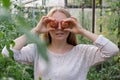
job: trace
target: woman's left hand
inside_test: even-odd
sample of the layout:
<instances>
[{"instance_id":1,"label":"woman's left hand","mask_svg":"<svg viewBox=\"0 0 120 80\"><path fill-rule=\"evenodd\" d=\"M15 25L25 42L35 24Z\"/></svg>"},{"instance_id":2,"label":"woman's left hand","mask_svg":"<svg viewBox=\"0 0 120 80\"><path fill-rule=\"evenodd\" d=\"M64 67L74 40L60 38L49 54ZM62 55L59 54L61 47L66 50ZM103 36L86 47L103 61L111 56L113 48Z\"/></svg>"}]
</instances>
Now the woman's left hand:
<instances>
[{"instance_id":1,"label":"woman's left hand","mask_svg":"<svg viewBox=\"0 0 120 80\"><path fill-rule=\"evenodd\" d=\"M68 18L63 20L63 21L71 23L69 24L70 26L69 27L71 28L67 28L63 30L65 31L68 31L76 34L80 34L82 29L81 25L79 24L76 18L72 17Z\"/></svg>"}]
</instances>

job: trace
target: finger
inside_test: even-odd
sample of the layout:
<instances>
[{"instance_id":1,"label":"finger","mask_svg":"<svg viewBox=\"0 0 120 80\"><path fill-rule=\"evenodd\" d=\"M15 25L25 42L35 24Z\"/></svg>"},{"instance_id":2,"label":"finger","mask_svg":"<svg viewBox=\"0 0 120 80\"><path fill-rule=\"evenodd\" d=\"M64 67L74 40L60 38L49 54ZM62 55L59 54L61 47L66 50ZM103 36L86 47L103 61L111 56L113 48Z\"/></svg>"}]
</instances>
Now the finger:
<instances>
[{"instance_id":1,"label":"finger","mask_svg":"<svg viewBox=\"0 0 120 80\"><path fill-rule=\"evenodd\" d=\"M45 20L52 21L56 20L55 19L51 17L47 17L46 19L45 17Z\"/></svg>"},{"instance_id":2,"label":"finger","mask_svg":"<svg viewBox=\"0 0 120 80\"><path fill-rule=\"evenodd\" d=\"M44 16L40 19L43 20L44 20L44 19L49 17L46 16Z\"/></svg>"},{"instance_id":3,"label":"finger","mask_svg":"<svg viewBox=\"0 0 120 80\"><path fill-rule=\"evenodd\" d=\"M72 32L73 31L69 28L65 28L67 29L64 29L64 31Z\"/></svg>"},{"instance_id":4,"label":"finger","mask_svg":"<svg viewBox=\"0 0 120 80\"><path fill-rule=\"evenodd\" d=\"M54 21L55 19L51 17L48 17L44 19L45 24L46 23L49 23L50 21Z\"/></svg>"},{"instance_id":5,"label":"finger","mask_svg":"<svg viewBox=\"0 0 120 80\"><path fill-rule=\"evenodd\" d=\"M71 18L68 18L61 20L64 21L66 22L67 21L72 21Z\"/></svg>"},{"instance_id":6,"label":"finger","mask_svg":"<svg viewBox=\"0 0 120 80\"><path fill-rule=\"evenodd\" d=\"M71 18L64 19L61 21L69 22L75 24L76 24L77 20L73 18L69 17Z\"/></svg>"},{"instance_id":7,"label":"finger","mask_svg":"<svg viewBox=\"0 0 120 80\"><path fill-rule=\"evenodd\" d=\"M49 20L54 21L56 19L52 17L48 17L48 19L51 19Z\"/></svg>"},{"instance_id":8,"label":"finger","mask_svg":"<svg viewBox=\"0 0 120 80\"><path fill-rule=\"evenodd\" d=\"M54 31L56 29L54 28L49 28L46 30L50 31Z\"/></svg>"},{"instance_id":9,"label":"finger","mask_svg":"<svg viewBox=\"0 0 120 80\"><path fill-rule=\"evenodd\" d=\"M45 19L49 17L45 16L43 16L39 22L38 25L42 23L45 23Z\"/></svg>"},{"instance_id":10,"label":"finger","mask_svg":"<svg viewBox=\"0 0 120 80\"><path fill-rule=\"evenodd\" d=\"M78 20L76 18L71 16L70 18L71 18L76 21Z\"/></svg>"}]
</instances>

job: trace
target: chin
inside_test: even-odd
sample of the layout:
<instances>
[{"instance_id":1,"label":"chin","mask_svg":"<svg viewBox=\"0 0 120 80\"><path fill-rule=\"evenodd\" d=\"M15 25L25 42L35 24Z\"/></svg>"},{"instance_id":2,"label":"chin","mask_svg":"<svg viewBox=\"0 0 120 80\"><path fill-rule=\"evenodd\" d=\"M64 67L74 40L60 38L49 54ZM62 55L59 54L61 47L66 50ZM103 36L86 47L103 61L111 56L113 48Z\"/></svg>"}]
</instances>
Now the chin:
<instances>
[{"instance_id":1,"label":"chin","mask_svg":"<svg viewBox=\"0 0 120 80\"><path fill-rule=\"evenodd\" d=\"M62 39L60 38L58 39L58 37L56 40L62 40L62 41L66 39Z\"/></svg>"},{"instance_id":2,"label":"chin","mask_svg":"<svg viewBox=\"0 0 120 80\"><path fill-rule=\"evenodd\" d=\"M65 38L57 38L55 39L60 41L67 40Z\"/></svg>"}]
</instances>

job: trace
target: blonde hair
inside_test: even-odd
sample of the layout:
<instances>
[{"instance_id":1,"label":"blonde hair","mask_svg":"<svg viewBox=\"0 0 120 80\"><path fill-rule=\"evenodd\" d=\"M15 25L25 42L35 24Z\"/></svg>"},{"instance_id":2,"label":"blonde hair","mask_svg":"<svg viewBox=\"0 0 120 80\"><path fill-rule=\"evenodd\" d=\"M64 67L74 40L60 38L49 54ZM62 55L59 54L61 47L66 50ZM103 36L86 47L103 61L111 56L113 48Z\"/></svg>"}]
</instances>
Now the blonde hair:
<instances>
[{"instance_id":1,"label":"blonde hair","mask_svg":"<svg viewBox=\"0 0 120 80\"><path fill-rule=\"evenodd\" d=\"M47 15L49 17L51 17L56 11L57 13L57 11L62 13L66 15L67 18L71 17L71 14L64 8L59 8L61 7L57 8L52 8ZM77 40L75 34L70 32L68 38L67 39L67 43L73 45L73 46L77 45ZM52 41L51 42L51 37L49 33L45 33L45 35L44 33L42 37L43 39L44 40L48 42L48 46Z\"/></svg>"}]
</instances>

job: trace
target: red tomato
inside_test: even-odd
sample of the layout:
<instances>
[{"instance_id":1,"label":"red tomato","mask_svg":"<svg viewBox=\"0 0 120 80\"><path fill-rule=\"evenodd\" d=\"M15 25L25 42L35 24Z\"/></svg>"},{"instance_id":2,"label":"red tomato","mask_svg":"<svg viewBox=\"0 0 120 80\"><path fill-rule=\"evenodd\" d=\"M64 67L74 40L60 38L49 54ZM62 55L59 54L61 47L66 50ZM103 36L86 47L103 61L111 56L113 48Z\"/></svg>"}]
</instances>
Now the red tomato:
<instances>
[{"instance_id":1,"label":"red tomato","mask_svg":"<svg viewBox=\"0 0 120 80\"><path fill-rule=\"evenodd\" d=\"M55 28L55 29L58 28L58 22L55 20L50 22L50 27Z\"/></svg>"},{"instance_id":2,"label":"red tomato","mask_svg":"<svg viewBox=\"0 0 120 80\"><path fill-rule=\"evenodd\" d=\"M61 23L61 27L62 29L69 28L69 22L65 21L67 22L62 21Z\"/></svg>"}]
</instances>

